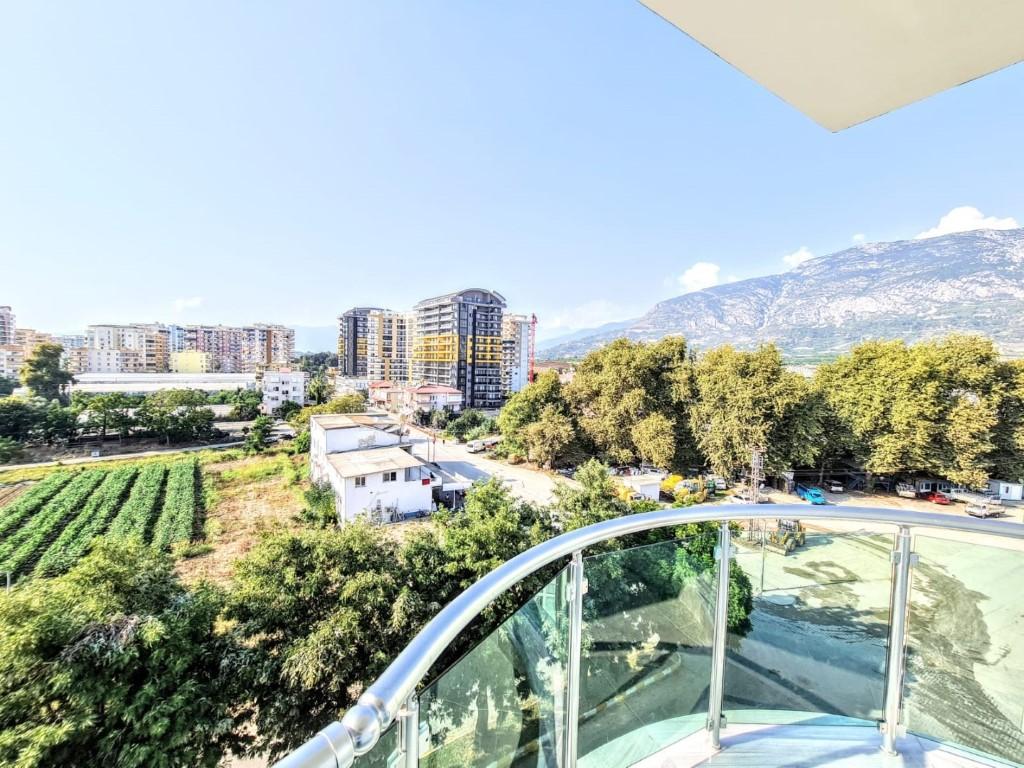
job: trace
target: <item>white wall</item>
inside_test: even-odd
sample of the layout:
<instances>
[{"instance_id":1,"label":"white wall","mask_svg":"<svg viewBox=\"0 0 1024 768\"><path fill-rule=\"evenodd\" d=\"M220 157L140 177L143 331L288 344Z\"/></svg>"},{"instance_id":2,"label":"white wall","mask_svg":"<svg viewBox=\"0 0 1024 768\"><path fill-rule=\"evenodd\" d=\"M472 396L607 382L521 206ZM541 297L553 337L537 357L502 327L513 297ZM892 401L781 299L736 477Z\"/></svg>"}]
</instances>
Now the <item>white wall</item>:
<instances>
[{"instance_id":1,"label":"white wall","mask_svg":"<svg viewBox=\"0 0 1024 768\"><path fill-rule=\"evenodd\" d=\"M365 487L356 487L354 478L343 478L344 493L339 495L341 502L340 515L342 520L351 521L378 503L384 511L393 506L401 513L407 513L430 510L432 495L429 483L424 485L416 472L412 472L414 479L405 482L405 469L397 469L395 482L383 482L383 473L367 474Z\"/></svg>"},{"instance_id":2,"label":"white wall","mask_svg":"<svg viewBox=\"0 0 1024 768\"><path fill-rule=\"evenodd\" d=\"M1019 501L1024 500L1024 485L1017 483L1007 481L995 480L989 480L989 489L999 498L1003 500L1014 500Z\"/></svg>"}]
</instances>

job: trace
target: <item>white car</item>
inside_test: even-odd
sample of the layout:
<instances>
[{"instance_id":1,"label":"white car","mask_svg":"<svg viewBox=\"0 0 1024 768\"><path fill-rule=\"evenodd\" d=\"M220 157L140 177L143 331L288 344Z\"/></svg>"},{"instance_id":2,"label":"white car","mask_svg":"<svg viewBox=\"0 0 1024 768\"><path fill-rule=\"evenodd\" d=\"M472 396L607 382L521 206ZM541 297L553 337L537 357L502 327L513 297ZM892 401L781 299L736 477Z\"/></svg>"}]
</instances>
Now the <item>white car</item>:
<instances>
[{"instance_id":1,"label":"white car","mask_svg":"<svg viewBox=\"0 0 1024 768\"><path fill-rule=\"evenodd\" d=\"M828 485L828 489L830 493L844 493L844 486L840 483L836 481L830 481Z\"/></svg>"}]
</instances>

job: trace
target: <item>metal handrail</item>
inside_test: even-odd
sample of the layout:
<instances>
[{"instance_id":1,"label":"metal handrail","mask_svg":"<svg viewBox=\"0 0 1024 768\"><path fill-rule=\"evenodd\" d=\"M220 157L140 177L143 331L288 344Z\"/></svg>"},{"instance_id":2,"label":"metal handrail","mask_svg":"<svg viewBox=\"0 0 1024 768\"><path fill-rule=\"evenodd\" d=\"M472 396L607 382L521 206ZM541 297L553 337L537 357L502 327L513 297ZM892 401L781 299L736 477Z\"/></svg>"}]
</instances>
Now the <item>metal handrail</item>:
<instances>
[{"instance_id":1,"label":"metal handrail","mask_svg":"<svg viewBox=\"0 0 1024 768\"><path fill-rule=\"evenodd\" d=\"M549 564L607 540L655 529L702 522L728 522L754 519L789 518L859 522L898 526L934 528L1024 540L1024 525L943 514L879 508L845 507L825 510L798 504L747 505L684 507L630 515L601 522L556 536L506 561L458 595L420 631L339 722L335 721L277 764L273 768L351 768L356 757L371 750L436 660L480 612L508 589Z\"/></svg>"}]
</instances>

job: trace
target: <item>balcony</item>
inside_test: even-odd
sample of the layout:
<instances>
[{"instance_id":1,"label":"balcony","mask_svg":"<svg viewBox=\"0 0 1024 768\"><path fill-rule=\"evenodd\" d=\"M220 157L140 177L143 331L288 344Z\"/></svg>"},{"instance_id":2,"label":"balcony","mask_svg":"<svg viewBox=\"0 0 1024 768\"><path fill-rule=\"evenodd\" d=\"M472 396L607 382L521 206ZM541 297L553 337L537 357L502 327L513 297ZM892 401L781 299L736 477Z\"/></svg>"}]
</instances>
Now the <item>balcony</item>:
<instances>
[{"instance_id":1,"label":"balcony","mask_svg":"<svg viewBox=\"0 0 1024 768\"><path fill-rule=\"evenodd\" d=\"M791 504L667 509L613 520L562 535L515 557L466 590L426 626L345 717L279 763L280 768L371 766L487 767L688 768L699 766L991 766L1024 763L1024 525L887 509L823 509ZM486 638L440 674L425 677L450 643L494 598L526 578L539 586L533 597ZM636 534L711 520L718 524L692 536L636 546ZM749 617L740 604L745 582L754 597ZM800 526L777 522L800 518Z\"/></svg>"}]
</instances>

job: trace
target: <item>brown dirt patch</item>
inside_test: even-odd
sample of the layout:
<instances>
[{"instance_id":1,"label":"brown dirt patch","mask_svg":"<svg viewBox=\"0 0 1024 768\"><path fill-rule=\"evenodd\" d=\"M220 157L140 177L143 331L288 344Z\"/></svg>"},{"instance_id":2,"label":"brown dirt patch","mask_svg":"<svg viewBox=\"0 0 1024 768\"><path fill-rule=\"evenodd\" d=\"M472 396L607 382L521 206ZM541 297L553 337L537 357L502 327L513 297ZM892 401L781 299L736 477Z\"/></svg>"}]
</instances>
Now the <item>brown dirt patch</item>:
<instances>
[{"instance_id":1,"label":"brown dirt patch","mask_svg":"<svg viewBox=\"0 0 1024 768\"><path fill-rule=\"evenodd\" d=\"M297 483L287 474L286 467L291 460L283 456L249 458L215 463L203 467L204 482L214 491L206 496L212 502L206 512L206 543L212 546L212 551L180 560L177 569L185 581L190 583L203 579L221 583L230 581L234 562L250 551L265 531L300 527L294 518L303 508L302 490L306 481Z\"/></svg>"},{"instance_id":2,"label":"brown dirt patch","mask_svg":"<svg viewBox=\"0 0 1024 768\"><path fill-rule=\"evenodd\" d=\"M0 509L11 503L30 486L25 483L20 484L7 487L0 487Z\"/></svg>"}]
</instances>

